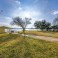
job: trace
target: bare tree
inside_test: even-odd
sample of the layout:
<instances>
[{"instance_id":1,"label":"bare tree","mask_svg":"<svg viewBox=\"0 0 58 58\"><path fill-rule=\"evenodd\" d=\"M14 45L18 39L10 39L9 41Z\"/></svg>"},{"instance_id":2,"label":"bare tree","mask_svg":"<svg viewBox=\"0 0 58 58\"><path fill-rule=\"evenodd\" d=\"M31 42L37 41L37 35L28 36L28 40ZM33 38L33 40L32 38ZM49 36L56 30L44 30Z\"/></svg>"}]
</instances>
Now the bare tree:
<instances>
[{"instance_id":1,"label":"bare tree","mask_svg":"<svg viewBox=\"0 0 58 58\"><path fill-rule=\"evenodd\" d=\"M14 20L10 23L13 25L17 25L21 27L22 27L23 31L24 35L25 34L25 30L28 24L31 24L30 20L32 19L30 18L25 18L23 19L19 17L16 17L12 19Z\"/></svg>"}]
</instances>

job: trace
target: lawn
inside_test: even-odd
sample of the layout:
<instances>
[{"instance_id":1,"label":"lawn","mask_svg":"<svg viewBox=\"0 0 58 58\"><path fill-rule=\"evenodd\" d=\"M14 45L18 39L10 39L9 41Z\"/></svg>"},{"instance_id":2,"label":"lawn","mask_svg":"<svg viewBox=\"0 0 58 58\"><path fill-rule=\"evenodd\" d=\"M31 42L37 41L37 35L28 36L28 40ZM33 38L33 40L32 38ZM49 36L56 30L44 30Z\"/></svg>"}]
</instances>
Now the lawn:
<instances>
[{"instance_id":1,"label":"lawn","mask_svg":"<svg viewBox=\"0 0 58 58\"><path fill-rule=\"evenodd\" d=\"M54 32L48 31L25 31L26 34L38 35L43 36L55 37L57 37L58 39L58 32Z\"/></svg>"},{"instance_id":2,"label":"lawn","mask_svg":"<svg viewBox=\"0 0 58 58\"><path fill-rule=\"evenodd\" d=\"M0 36L0 58L58 58L58 42L52 42L41 40L36 39L28 37L25 38L21 36L13 34L8 34L4 35L5 34L1 35Z\"/></svg>"}]
</instances>

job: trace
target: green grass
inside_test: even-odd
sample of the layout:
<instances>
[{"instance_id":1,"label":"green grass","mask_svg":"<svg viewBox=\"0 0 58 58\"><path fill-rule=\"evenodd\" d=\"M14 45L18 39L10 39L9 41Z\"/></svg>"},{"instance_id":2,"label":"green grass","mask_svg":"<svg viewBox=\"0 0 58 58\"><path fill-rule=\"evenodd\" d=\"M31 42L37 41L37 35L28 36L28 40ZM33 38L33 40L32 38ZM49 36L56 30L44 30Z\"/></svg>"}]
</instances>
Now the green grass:
<instances>
[{"instance_id":1,"label":"green grass","mask_svg":"<svg viewBox=\"0 0 58 58\"><path fill-rule=\"evenodd\" d=\"M0 37L0 43L4 42L9 41L17 37L17 35L13 34L1 34Z\"/></svg>"},{"instance_id":2,"label":"green grass","mask_svg":"<svg viewBox=\"0 0 58 58\"><path fill-rule=\"evenodd\" d=\"M24 37L21 36L15 35L14 34L13 35L12 34L11 35L10 34L6 34L5 36L3 35L0 36L0 58L58 58L58 42L48 42L48 41L44 41L44 40L38 40L39 39L29 38L29 37L27 37L24 39ZM3 40L1 40L2 38ZM2 37L3 36L3 37ZM4 37L4 38L3 37Z\"/></svg>"},{"instance_id":3,"label":"green grass","mask_svg":"<svg viewBox=\"0 0 58 58\"><path fill-rule=\"evenodd\" d=\"M4 33L4 29L0 28L0 33Z\"/></svg>"},{"instance_id":4,"label":"green grass","mask_svg":"<svg viewBox=\"0 0 58 58\"><path fill-rule=\"evenodd\" d=\"M55 37L57 37L58 39L58 32L54 32L48 31L25 31L26 34L30 34L43 36Z\"/></svg>"}]
</instances>

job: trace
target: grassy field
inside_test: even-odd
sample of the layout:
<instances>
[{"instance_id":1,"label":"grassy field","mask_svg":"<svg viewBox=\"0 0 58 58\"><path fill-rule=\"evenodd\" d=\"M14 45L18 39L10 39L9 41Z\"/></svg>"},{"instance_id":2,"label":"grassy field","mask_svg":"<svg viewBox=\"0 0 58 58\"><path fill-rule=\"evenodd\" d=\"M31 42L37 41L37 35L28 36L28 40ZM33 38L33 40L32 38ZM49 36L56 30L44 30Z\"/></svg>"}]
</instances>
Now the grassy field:
<instances>
[{"instance_id":1,"label":"grassy field","mask_svg":"<svg viewBox=\"0 0 58 58\"><path fill-rule=\"evenodd\" d=\"M26 34L30 34L43 36L55 37L57 37L58 39L58 32L51 32L47 31L49 32L45 31L25 31Z\"/></svg>"},{"instance_id":2,"label":"grassy field","mask_svg":"<svg viewBox=\"0 0 58 58\"><path fill-rule=\"evenodd\" d=\"M4 35L0 35L0 58L58 58L58 43L56 42L50 42L36 39L27 37L25 39L21 36L12 34L2 34Z\"/></svg>"},{"instance_id":3,"label":"grassy field","mask_svg":"<svg viewBox=\"0 0 58 58\"><path fill-rule=\"evenodd\" d=\"M0 33L4 33L4 29L0 28Z\"/></svg>"}]
</instances>

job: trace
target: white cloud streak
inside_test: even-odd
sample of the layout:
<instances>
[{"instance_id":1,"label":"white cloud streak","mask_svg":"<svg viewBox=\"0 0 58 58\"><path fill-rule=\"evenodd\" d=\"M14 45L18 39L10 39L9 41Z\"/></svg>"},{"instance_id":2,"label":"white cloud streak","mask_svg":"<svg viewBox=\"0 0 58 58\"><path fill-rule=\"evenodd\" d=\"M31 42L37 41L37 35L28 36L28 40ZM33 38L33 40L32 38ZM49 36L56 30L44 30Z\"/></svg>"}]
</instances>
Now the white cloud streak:
<instances>
[{"instance_id":1,"label":"white cloud streak","mask_svg":"<svg viewBox=\"0 0 58 58\"><path fill-rule=\"evenodd\" d=\"M41 12L40 11L32 10L28 9L30 10L25 9L24 11L22 7L20 7L18 8L17 9L13 11L12 16L14 17L19 16L23 18L25 17L29 17L33 18L37 16L40 16L41 14Z\"/></svg>"},{"instance_id":2,"label":"white cloud streak","mask_svg":"<svg viewBox=\"0 0 58 58\"><path fill-rule=\"evenodd\" d=\"M57 11L53 11L53 13L51 14L56 15L58 14L58 9Z\"/></svg>"}]
</instances>

